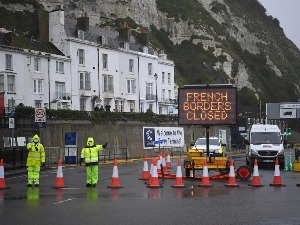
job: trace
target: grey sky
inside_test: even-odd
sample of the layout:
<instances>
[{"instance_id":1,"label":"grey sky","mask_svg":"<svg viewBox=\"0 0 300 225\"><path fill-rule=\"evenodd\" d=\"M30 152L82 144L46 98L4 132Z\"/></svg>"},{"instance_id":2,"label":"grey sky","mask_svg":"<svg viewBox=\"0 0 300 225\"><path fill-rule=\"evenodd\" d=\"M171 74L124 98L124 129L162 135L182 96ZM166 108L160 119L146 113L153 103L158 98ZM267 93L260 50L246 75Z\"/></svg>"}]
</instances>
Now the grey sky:
<instances>
[{"instance_id":1,"label":"grey sky","mask_svg":"<svg viewBox=\"0 0 300 225\"><path fill-rule=\"evenodd\" d=\"M294 42L294 43L300 50L300 31L299 27L300 19L300 1L298 0L259 0L261 3L266 9L268 14L271 15L276 18L280 21L280 26L283 28L286 35L290 40Z\"/></svg>"}]
</instances>

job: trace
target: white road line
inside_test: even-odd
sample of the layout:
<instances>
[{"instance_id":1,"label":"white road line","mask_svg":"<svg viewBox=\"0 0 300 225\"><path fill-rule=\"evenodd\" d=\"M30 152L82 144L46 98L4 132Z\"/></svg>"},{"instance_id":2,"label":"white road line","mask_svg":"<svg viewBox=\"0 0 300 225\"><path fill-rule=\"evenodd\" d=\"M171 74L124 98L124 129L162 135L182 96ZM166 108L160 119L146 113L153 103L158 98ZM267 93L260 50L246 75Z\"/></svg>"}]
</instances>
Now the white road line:
<instances>
[{"instance_id":1,"label":"white road line","mask_svg":"<svg viewBox=\"0 0 300 225\"><path fill-rule=\"evenodd\" d=\"M73 198L69 199L67 199L63 201L60 201L52 204L56 205L54 204L59 204L69 201L73 200L75 198L71 199Z\"/></svg>"}]
</instances>

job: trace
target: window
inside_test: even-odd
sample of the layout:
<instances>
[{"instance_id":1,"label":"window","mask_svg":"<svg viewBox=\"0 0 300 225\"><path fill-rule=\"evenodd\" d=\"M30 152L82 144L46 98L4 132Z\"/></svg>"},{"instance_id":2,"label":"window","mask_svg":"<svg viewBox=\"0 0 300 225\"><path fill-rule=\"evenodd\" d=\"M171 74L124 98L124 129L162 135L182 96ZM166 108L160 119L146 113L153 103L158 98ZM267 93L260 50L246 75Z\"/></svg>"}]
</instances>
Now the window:
<instances>
[{"instance_id":1,"label":"window","mask_svg":"<svg viewBox=\"0 0 300 225\"><path fill-rule=\"evenodd\" d=\"M127 82L127 93L130 94L135 94L136 92L136 80L134 79L128 79Z\"/></svg>"},{"instance_id":2,"label":"window","mask_svg":"<svg viewBox=\"0 0 300 225\"><path fill-rule=\"evenodd\" d=\"M171 75L172 74L168 73L168 84L171 84Z\"/></svg>"},{"instance_id":3,"label":"window","mask_svg":"<svg viewBox=\"0 0 300 225\"><path fill-rule=\"evenodd\" d=\"M132 73L133 73L134 65L134 60L133 59L129 59L129 72Z\"/></svg>"},{"instance_id":4,"label":"window","mask_svg":"<svg viewBox=\"0 0 300 225\"><path fill-rule=\"evenodd\" d=\"M113 83L113 76L111 75L103 75L103 82L104 86L103 88L104 92L109 92L113 93L114 92Z\"/></svg>"},{"instance_id":5,"label":"window","mask_svg":"<svg viewBox=\"0 0 300 225\"><path fill-rule=\"evenodd\" d=\"M86 107L86 98L80 98L80 109L81 111L85 111Z\"/></svg>"},{"instance_id":6,"label":"window","mask_svg":"<svg viewBox=\"0 0 300 225\"><path fill-rule=\"evenodd\" d=\"M55 99L63 99L63 97L68 97L66 96L65 95L65 83L63 82L55 82Z\"/></svg>"},{"instance_id":7,"label":"window","mask_svg":"<svg viewBox=\"0 0 300 225\"><path fill-rule=\"evenodd\" d=\"M135 104L136 103L132 102L130 104L130 112L134 112L135 110Z\"/></svg>"},{"instance_id":8,"label":"window","mask_svg":"<svg viewBox=\"0 0 300 225\"><path fill-rule=\"evenodd\" d=\"M108 67L108 55L106 54L102 54L103 65L103 69L107 69Z\"/></svg>"},{"instance_id":9,"label":"window","mask_svg":"<svg viewBox=\"0 0 300 225\"><path fill-rule=\"evenodd\" d=\"M166 100L165 99L165 89L162 89L162 101Z\"/></svg>"},{"instance_id":10,"label":"window","mask_svg":"<svg viewBox=\"0 0 300 225\"><path fill-rule=\"evenodd\" d=\"M168 97L170 101L171 99L171 90L168 90Z\"/></svg>"},{"instance_id":11,"label":"window","mask_svg":"<svg viewBox=\"0 0 300 225\"><path fill-rule=\"evenodd\" d=\"M82 40L84 40L84 31L80 30L78 30L78 38Z\"/></svg>"},{"instance_id":12,"label":"window","mask_svg":"<svg viewBox=\"0 0 300 225\"><path fill-rule=\"evenodd\" d=\"M4 92L5 91L4 86L5 85L4 82L4 74L0 74L0 92Z\"/></svg>"},{"instance_id":13,"label":"window","mask_svg":"<svg viewBox=\"0 0 300 225\"><path fill-rule=\"evenodd\" d=\"M33 102L35 102L35 108L41 108L42 106L42 101L37 100Z\"/></svg>"},{"instance_id":14,"label":"window","mask_svg":"<svg viewBox=\"0 0 300 225\"><path fill-rule=\"evenodd\" d=\"M165 83L165 72L162 72L162 83Z\"/></svg>"},{"instance_id":15,"label":"window","mask_svg":"<svg viewBox=\"0 0 300 225\"><path fill-rule=\"evenodd\" d=\"M34 71L39 72L40 72L40 68L41 64L40 66L41 61L40 58L34 58Z\"/></svg>"},{"instance_id":16,"label":"window","mask_svg":"<svg viewBox=\"0 0 300 225\"><path fill-rule=\"evenodd\" d=\"M153 103L149 104L149 110L153 112L153 104L151 104Z\"/></svg>"},{"instance_id":17,"label":"window","mask_svg":"<svg viewBox=\"0 0 300 225\"><path fill-rule=\"evenodd\" d=\"M81 72L80 75L80 89L83 90L91 90L91 84L90 77L90 73L86 72Z\"/></svg>"},{"instance_id":18,"label":"window","mask_svg":"<svg viewBox=\"0 0 300 225\"><path fill-rule=\"evenodd\" d=\"M7 75L7 92L14 93L15 93L15 75Z\"/></svg>"},{"instance_id":19,"label":"window","mask_svg":"<svg viewBox=\"0 0 300 225\"><path fill-rule=\"evenodd\" d=\"M56 61L56 72L63 73L64 73L64 62Z\"/></svg>"},{"instance_id":20,"label":"window","mask_svg":"<svg viewBox=\"0 0 300 225\"><path fill-rule=\"evenodd\" d=\"M152 63L148 63L148 75L151 76L152 74Z\"/></svg>"},{"instance_id":21,"label":"window","mask_svg":"<svg viewBox=\"0 0 300 225\"><path fill-rule=\"evenodd\" d=\"M13 70L12 63L12 55L8 54L5 54L5 69L8 70Z\"/></svg>"},{"instance_id":22,"label":"window","mask_svg":"<svg viewBox=\"0 0 300 225\"><path fill-rule=\"evenodd\" d=\"M144 104L145 103L141 102L140 107L140 112L144 112Z\"/></svg>"},{"instance_id":23,"label":"window","mask_svg":"<svg viewBox=\"0 0 300 225\"><path fill-rule=\"evenodd\" d=\"M124 110L124 101L120 101L120 112L123 112Z\"/></svg>"},{"instance_id":24,"label":"window","mask_svg":"<svg viewBox=\"0 0 300 225\"><path fill-rule=\"evenodd\" d=\"M153 83L146 83L146 100L154 100L153 89Z\"/></svg>"},{"instance_id":25,"label":"window","mask_svg":"<svg viewBox=\"0 0 300 225\"><path fill-rule=\"evenodd\" d=\"M105 36L100 36L100 43L103 45L107 45L108 43L108 38Z\"/></svg>"},{"instance_id":26,"label":"window","mask_svg":"<svg viewBox=\"0 0 300 225\"><path fill-rule=\"evenodd\" d=\"M82 49L78 49L79 64L80 65L84 65L85 63L85 51Z\"/></svg>"},{"instance_id":27,"label":"window","mask_svg":"<svg viewBox=\"0 0 300 225\"><path fill-rule=\"evenodd\" d=\"M39 79L32 80L34 81L34 93L37 94L42 94L43 92L43 80Z\"/></svg>"},{"instance_id":28,"label":"window","mask_svg":"<svg viewBox=\"0 0 300 225\"><path fill-rule=\"evenodd\" d=\"M8 108L14 108L15 106L15 101L12 97L12 99L8 99Z\"/></svg>"}]
</instances>

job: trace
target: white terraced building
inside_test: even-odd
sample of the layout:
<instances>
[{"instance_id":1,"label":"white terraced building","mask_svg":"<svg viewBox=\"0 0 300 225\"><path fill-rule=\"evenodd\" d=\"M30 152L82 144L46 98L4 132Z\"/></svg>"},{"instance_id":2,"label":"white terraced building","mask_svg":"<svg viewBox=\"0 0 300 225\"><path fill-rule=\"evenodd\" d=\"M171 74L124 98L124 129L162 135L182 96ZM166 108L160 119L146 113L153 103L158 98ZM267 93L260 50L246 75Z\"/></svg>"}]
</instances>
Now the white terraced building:
<instances>
[{"instance_id":1,"label":"white terraced building","mask_svg":"<svg viewBox=\"0 0 300 225\"><path fill-rule=\"evenodd\" d=\"M50 46L55 49L50 52L45 47L43 51L17 48L11 43L0 42L1 46L0 53L0 62L4 62L0 66L0 87L4 96L3 107L11 107L22 103L27 106L38 107L47 107L54 109L66 108L77 110L92 111L96 105L111 105L111 111L130 112L145 112L149 109L158 114L166 114L175 112L174 79L174 63L166 57L165 53L155 54L153 49L149 47L149 34L147 29L142 29L137 37L131 36L131 30L126 23L117 31L111 31L89 25L89 19L85 13L75 21L65 19L64 11L61 7L51 12L39 11L38 16L39 32L37 40L31 40L31 43L41 43ZM8 85L12 82L10 76L12 72L19 79L14 80L15 89L13 95ZM6 48L10 50L12 70L6 68L7 52ZM34 70L39 66L39 71ZM1 36L9 36L7 33ZM10 32L10 36L15 36Z\"/></svg>"}]
</instances>

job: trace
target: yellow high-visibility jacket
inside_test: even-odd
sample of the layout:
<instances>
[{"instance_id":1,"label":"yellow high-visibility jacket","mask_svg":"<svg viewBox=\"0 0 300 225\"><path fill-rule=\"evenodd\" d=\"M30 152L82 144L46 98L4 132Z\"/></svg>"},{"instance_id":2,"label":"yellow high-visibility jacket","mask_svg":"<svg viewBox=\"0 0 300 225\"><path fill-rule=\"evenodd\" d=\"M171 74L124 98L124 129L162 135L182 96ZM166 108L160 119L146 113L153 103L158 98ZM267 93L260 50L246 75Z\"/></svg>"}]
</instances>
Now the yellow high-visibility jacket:
<instances>
[{"instance_id":1,"label":"yellow high-visibility jacket","mask_svg":"<svg viewBox=\"0 0 300 225\"><path fill-rule=\"evenodd\" d=\"M27 144L28 154L26 166L40 166L42 162L43 164L45 161L45 155L44 146L40 143L40 139L38 135L34 135L34 137L32 138L32 142L31 142ZM34 143L33 139L38 139L39 140L38 143Z\"/></svg>"},{"instance_id":2,"label":"yellow high-visibility jacket","mask_svg":"<svg viewBox=\"0 0 300 225\"><path fill-rule=\"evenodd\" d=\"M87 166L94 165L98 165L98 152L103 149L102 145L95 145L94 143L94 139L91 137L89 137L87 141L87 146L82 149L81 154L81 158L84 159L86 167ZM92 142L92 144L89 144L89 142Z\"/></svg>"}]
</instances>

